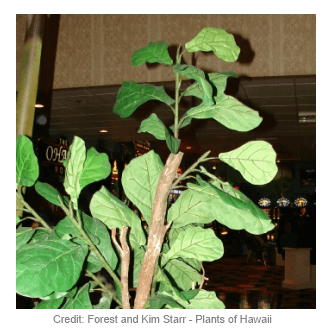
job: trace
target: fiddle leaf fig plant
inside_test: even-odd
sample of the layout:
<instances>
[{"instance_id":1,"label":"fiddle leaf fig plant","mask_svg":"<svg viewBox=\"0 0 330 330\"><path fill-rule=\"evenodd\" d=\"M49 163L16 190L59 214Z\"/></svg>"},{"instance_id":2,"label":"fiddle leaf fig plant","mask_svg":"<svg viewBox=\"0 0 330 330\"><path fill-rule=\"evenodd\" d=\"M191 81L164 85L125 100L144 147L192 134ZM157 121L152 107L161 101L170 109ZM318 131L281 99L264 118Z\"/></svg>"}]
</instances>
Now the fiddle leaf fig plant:
<instances>
[{"instance_id":1,"label":"fiddle leaf fig plant","mask_svg":"<svg viewBox=\"0 0 330 330\"><path fill-rule=\"evenodd\" d=\"M207 279L202 262L211 262L222 257L224 252L223 243L211 229L205 229L204 225L214 220L234 230L245 230L253 234L261 234L272 230L274 226L269 218L246 195L207 171L201 164L216 158L239 171L248 182L261 186L271 181L277 173L276 154L271 145L263 141L249 142L231 152L221 153L216 157L209 157L210 151L203 154L182 174L176 173L184 155L180 150L179 134L181 129L188 126L192 121L211 118L230 129L241 132L251 130L258 126L262 120L257 111L249 108L231 96L225 95L227 77L238 77L234 72L206 73L194 66L180 64L184 52L211 51L219 58L227 62L236 62L240 51L232 35L222 29L207 27L187 43L183 52L178 46L175 61L169 55L168 44L162 41L150 43L145 47L134 52L131 63L135 66L153 63L172 67L175 81L175 98L170 97L162 87L128 81L123 83L119 90L113 111L122 118L128 118L145 102L156 100L165 104L173 114L173 125L168 128L154 112L142 122L139 131L149 133L157 139L165 141L170 153L164 165L159 155L152 151L132 160L124 169L121 182L126 196L138 209L148 226L143 229L141 219L129 206L110 193L105 185L93 195L90 204L91 217L79 209L79 197L83 188L89 184L102 180L110 174L111 168L107 155L98 153L93 147L87 151L83 140L75 136L65 163L64 189L68 196L62 196L58 190L46 183L37 181L39 173L37 160L34 154L32 141L21 135L17 140L16 175L16 197L22 204L23 217L16 217L16 268L17 294L33 298L40 298L40 303L34 308L95 309L113 308L134 309L151 308L200 309L207 308L220 309L225 307L214 292L203 290L203 284ZM47 201L62 208L66 216L52 228L24 199L23 187L33 187ZM200 104L190 109L179 119L179 103L186 96L200 98ZM183 192L174 204L168 205L170 189L183 188ZM100 289L104 295L97 305L92 305L90 294ZM38 221L42 226L35 229L23 226L26 219ZM101 269L106 271L110 279L110 287L97 276ZM184 91L180 89L183 78L195 81ZM195 182L186 182L193 177Z\"/></svg>"}]
</instances>

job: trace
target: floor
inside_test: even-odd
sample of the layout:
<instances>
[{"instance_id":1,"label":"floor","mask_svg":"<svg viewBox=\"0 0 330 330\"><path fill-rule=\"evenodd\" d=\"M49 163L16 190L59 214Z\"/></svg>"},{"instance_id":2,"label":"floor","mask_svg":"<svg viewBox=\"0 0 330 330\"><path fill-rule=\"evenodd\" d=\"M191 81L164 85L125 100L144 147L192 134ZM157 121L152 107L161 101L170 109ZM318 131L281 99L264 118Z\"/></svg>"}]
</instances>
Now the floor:
<instances>
[{"instance_id":1,"label":"floor","mask_svg":"<svg viewBox=\"0 0 330 330\"><path fill-rule=\"evenodd\" d=\"M264 265L262 261L255 260L253 263L247 265L245 257L227 257L211 263L204 263L205 275L209 280L203 288L211 291L215 291L219 299L223 301L227 309L316 309L316 289L295 290L283 289L281 284L284 279L284 266Z\"/></svg>"}]
</instances>

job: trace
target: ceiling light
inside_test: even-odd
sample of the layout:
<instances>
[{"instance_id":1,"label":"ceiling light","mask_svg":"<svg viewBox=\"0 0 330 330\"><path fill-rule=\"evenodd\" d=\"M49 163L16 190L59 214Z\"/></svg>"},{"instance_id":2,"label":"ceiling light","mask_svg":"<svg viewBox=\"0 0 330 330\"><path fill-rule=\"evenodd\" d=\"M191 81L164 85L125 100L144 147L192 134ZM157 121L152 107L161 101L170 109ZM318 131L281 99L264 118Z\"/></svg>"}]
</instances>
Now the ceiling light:
<instances>
[{"instance_id":1,"label":"ceiling light","mask_svg":"<svg viewBox=\"0 0 330 330\"><path fill-rule=\"evenodd\" d=\"M104 129L99 130L100 133L108 133L108 130Z\"/></svg>"},{"instance_id":2,"label":"ceiling light","mask_svg":"<svg viewBox=\"0 0 330 330\"><path fill-rule=\"evenodd\" d=\"M186 149L191 149L192 147L191 146L187 146Z\"/></svg>"},{"instance_id":3,"label":"ceiling light","mask_svg":"<svg viewBox=\"0 0 330 330\"><path fill-rule=\"evenodd\" d=\"M44 105L42 104L35 104L35 108L44 108Z\"/></svg>"}]
</instances>

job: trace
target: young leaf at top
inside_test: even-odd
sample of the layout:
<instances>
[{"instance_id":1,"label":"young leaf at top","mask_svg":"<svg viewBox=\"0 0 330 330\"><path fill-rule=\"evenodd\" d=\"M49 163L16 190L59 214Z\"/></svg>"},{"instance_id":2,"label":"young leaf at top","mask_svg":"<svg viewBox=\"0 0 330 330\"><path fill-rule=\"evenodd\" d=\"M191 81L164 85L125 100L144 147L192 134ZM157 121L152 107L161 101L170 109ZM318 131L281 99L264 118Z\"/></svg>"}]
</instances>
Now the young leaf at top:
<instances>
[{"instance_id":1,"label":"young leaf at top","mask_svg":"<svg viewBox=\"0 0 330 330\"><path fill-rule=\"evenodd\" d=\"M27 136L20 135L16 140L16 183L21 186L29 187L33 186L39 175L39 171L38 160L34 153L33 144L31 140Z\"/></svg>"},{"instance_id":2,"label":"young leaf at top","mask_svg":"<svg viewBox=\"0 0 330 330\"><path fill-rule=\"evenodd\" d=\"M278 170L276 164L276 154L271 145L264 141L251 141L232 151L225 153L219 153L219 159L239 171L246 180L251 183L257 185L261 185L266 184L274 178Z\"/></svg>"},{"instance_id":3,"label":"young leaf at top","mask_svg":"<svg viewBox=\"0 0 330 330\"><path fill-rule=\"evenodd\" d=\"M152 150L145 154L132 160L125 168L122 175L122 183L125 194L140 211L149 225L151 222L152 205L157 187L160 176L164 166L159 155L158 155Z\"/></svg>"},{"instance_id":4,"label":"young leaf at top","mask_svg":"<svg viewBox=\"0 0 330 330\"><path fill-rule=\"evenodd\" d=\"M200 88L201 94L201 99L203 100L203 104L208 105L213 105L214 103L213 96L213 92L211 84L207 81L205 75L203 71L193 66L189 65L185 65L175 64L173 68L174 72L187 77L189 79L195 79L198 84Z\"/></svg>"},{"instance_id":5,"label":"young leaf at top","mask_svg":"<svg viewBox=\"0 0 330 330\"><path fill-rule=\"evenodd\" d=\"M162 41L157 41L159 42L151 42L145 47L134 52L132 57L131 59L133 66L139 66L147 62L150 63L159 63L165 65L172 65L173 61L170 57L168 51L168 45L167 43Z\"/></svg>"},{"instance_id":6,"label":"young leaf at top","mask_svg":"<svg viewBox=\"0 0 330 330\"><path fill-rule=\"evenodd\" d=\"M66 191L70 196L72 200L75 209L78 210L78 199L81 189L79 182L83 169L84 164L86 157L86 150L84 141L80 137L75 136L72 144L69 149L70 153L70 157L67 162L65 174L64 187Z\"/></svg>"},{"instance_id":7,"label":"young leaf at top","mask_svg":"<svg viewBox=\"0 0 330 330\"><path fill-rule=\"evenodd\" d=\"M122 118L126 118L130 116L137 108L146 102L150 100L157 100L162 102L168 105L171 105L176 101L166 94L165 90L163 86L157 87L152 85L146 84L139 84L132 81L125 81L122 85L119 90L117 95L117 99L115 105L113 109L114 113L118 114Z\"/></svg>"},{"instance_id":8,"label":"young leaf at top","mask_svg":"<svg viewBox=\"0 0 330 330\"><path fill-rule=\"evenodd\" d=\"M198 227L194 227L186 230L180 233L176 239L173 245L167 253L163 255L162 261L162 265L165 265L170 259L181 258L192 258L197 259L200 261L213 261L222 257L224 251L222 242L215 235L213 229L205 229Z\"/></svg>"},{"instance_id":9,"label":"young leaf at top","mask_svg":"<svg viewBox=\"0 0 330 330\"><path fill-rule=\"evenodd\" d=\"M91 183L102 180L106 178L110 175L111 169L111 165L109 161L108 156L104 153L98 153L94 148L90 148L87 152L86 160L85 160L82 173L79 180L80 189L82 190L84 187Z\"/></svg>"},{"instance_id":10,"label":"young leaf at top","mask_svg":"<svg viewBox=\"0 0 330 330\"><path fill-rule=\"evenodd\" d=\"M203 51L207 52L212 50L216 56L226 62L235 62L238 58L240 52L240 48L236 44L235 40L232 34L227 33L225 30L211 27L207 27L202 30L197 36L187 43L186 42L185 46L188 52L192 52Z\"/></svg>"},{"instance_id":11,"label":"young leaf at top","mask_svg":"<svg viewBox=\"0 0 330 330\"><path fill-rule=\"evenodd\" d=\"M226 88L227 84L227 80L229 77L233 77L238 78L238 76L235 72L231 71L227 71L229 72L224 72L212 73L206 74L206 79L216 88L217 92L214 96L215 97L219 96L223 94ZM185 92L184 91L184 96L194 96L203 100L203 91L199 83L195 82L187 88ZM214 95L214 90L213 93Z\"/></svg>"},{"instance_id":12,"label":"young leaf at top","mask_svg":"<svg viewBox=\"0 0 330 330\"><path fill-rule=\"evenodd\" d=\"M251 130L259 126L263 119L260 117L258 112L246 106L233 97L225 95L224 96L215 98L216 104L214 105L204 105L203 103L191 109L184 115L183 119L193 118L198 119L205 119L212 118L225 126L230 129L243 132Z\"/></svg>"},{"instance_id":13,"label":"young leaf at top","mask_svg":"<svg viewBox=\"0 0 330 330\"><path fill-rule=\"evenodd\" d=\"M85 258L88 252L88 247L75 244L67 240L59 240L53 240L41 241L24 245L16 252L16 289L19 294L30 297L44 297L50 295L53 291L62 292L67 291L74 286L79 278Z\"/></svg>"}]
</instances>

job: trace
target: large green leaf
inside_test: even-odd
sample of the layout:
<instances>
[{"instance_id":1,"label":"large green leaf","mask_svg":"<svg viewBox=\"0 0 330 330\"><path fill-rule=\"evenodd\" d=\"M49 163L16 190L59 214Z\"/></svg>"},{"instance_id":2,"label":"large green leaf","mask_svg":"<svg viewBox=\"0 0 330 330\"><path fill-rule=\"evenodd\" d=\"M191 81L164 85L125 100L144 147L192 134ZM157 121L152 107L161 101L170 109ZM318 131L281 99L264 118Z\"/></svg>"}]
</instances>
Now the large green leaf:
<instances>
[{"instance_id":1,"label":"large green leaf","mask_svg":"<svg viewBox=\"0 0 330 330\"><path fill-rule=\"evenodd\" d=\"M201 99L203 100L203 104L208 105L213 105L214 103L213 96L213 92L211 84L207 81L205 75L203 71L193 66L189 65L183 65L177 64L173 66L174 72L175 72L187 77L189 79L194 79L198 83L200 90Z\"/></svg>"},{"instance_id":2,"label":"large green leaf","mask_svg":"<svg viewBox=\"0 0 330 330\"><path fill-rule=\"evenodd\" d=\"M117 95L117 99L115 105L113 109L114 113L118 114L122 118L126 118L130 116L137 108L146 102L150 100L157 100L169 105L173 104L175 101L171 97L167 95L163 87L158 87L148 84L139 84L132 81L123 82L123 83L119 90Z\"/></svg>"},{"instance_id":3,"label":"large green leaf","mask_svg":"<svg viewBox=\"0 0 330 330\"><path fill-rule=\"evenodd\" d=\"M30 297L45 297L55 291L59 292L63 292L67 291L75 285L80 275L85 258L88 252L87 246L81 246L73 243L67 240L62 240L54 240L40 241L22 246L16 253L16 289L19 294Z\"/></svg>"},{"instance_id":4,"label":"large green leaf","mask_svg":"<svg viewBox=\"0 0 330 330\"><path fill-rule=\"evenodd\" d=\"M159 42L151 42L145 47L134 52L131 61L134 67L135 66L139 66L147 62L150 63L159 63L165 65L172 65L173 61L170 57L168 51L168 46L169 46L166 42L162 41L157 41Z\"/></svg>"},{"instance_id":5,"label":"large green leaf","mask_svg":"<svg viewBox=\"0 0 330 330\"><path fill-rule=\"evenodd\" d=\"M115 250L112 245L109 233L106 227L99 219L91 217L84 213L82 213L82 221L84 229L86 233L102 254L113 270L117 266L118 260ZM67 217L58 223L54 230L59 237L63 237L65 235L77 236L78 232ZM103 266L99 260L94 253L95 252L90 252L87 258L87 262L95 266L89 269L94 272L100 270ZM84 244L82 240L80 244Z\"/></svg>"},{"instance_id":6,"label":"large green leaf","mask_svg":"<svg viewBox=\"0 0 330 330\"><path fill-rule=\"evenodd\" d=\"M226 72L210 73L206 75L206 79L216 88L217 92L215 96L219 96L223 94L226 88L227 84L227 80L229 77L233 77L238 78L238 76L235 72L231 71ZM190 86L187 89L184 93L184 96L194 96L199 98L203 100L203 90L199 83L195 82Z\"/></svg>"},{"instance_id":7,"label":"large green leaf","mask_svg":"<svg viewBox=\"0 0 330 330\"><path fill-rule=\"evenodd\" d=\"M81 176L83 171L83 168L86 157L86 150L84 141L80 137L75 136L72 144L69 149L70 155L66 165L65 178L64 183L64 187L66 191L70 196L73 203L75 209L78 210L78 199L81 189L79 182Z\"/></svg>"},{"instance_id":8,"label":"large green leaf","mask_svg":"<svg viewBox=\"0 0 330 330\"><path fill-rule=\"evenodd\" d=\"M189 304L187 303L183 303L183 306L187 309L225 309L225 306L222 301L221 301L217 298L216 293L211 291L199 290L198 294L193 298L189 300Z\"/></svg>"},{"instance_id":9,"label":"large green leaf","mask_svg":"<svg viewBox=\"0 0 330 330\"><path fill-rule=\"evenodd\" d=\"M32 140L25 136L21 135L16 139L16 183L21 186L32 187L39 175L39 171L38 160L34 153Z\"/></svg>"},{"instance_id":10,"label":"large green leaf","mask_svg":"<svg viewBox=\"0 0 330 330\"><path fill-rule=\"evenodd\" d=\"M154 112L149 117L141 122L140 128L137 133L147 132L151 134L159 140L166 140L166 136L165 132L167 129L163 123Z\"/></svg>"},{"instance_id":11,"label":"large green leaf","mask_svg":"<svg viewBox=\"0 0 330 330\"><path fill-rule=\"evenodd\" d=\"M214 105L206 105L202 104L189 110L184 116L189 124L189 118L201 119L205 119L212 118L225 126L230 129L243 132L252 130L261 124L262 118L260 117L258 112L246 106L234 98L235 97L225 95L222 97L215 98L216 104ZM182 128L185 125L181 125Z\"/></svg>"},{"instance_id":12,"label":"large green leaf","mask_svg":"<svg viewBox=\"0 0 330 330\"><path fill-rule=\"evenodd\" d=\"M160 309L166 305L170 306L173 309L182 309L183 307L172 297L166 294L162 293L157 293L157 294L148 299L148 300L150 303L150 309Z\"/></svg>"},{"instance_id":13,"label":"large green leaf","mask_svg":"<svg viewBox=\"0 0 330 330\"><path fill-rule=\"evenodd\" d=\"M244 229L253 234L262 234L274 228L274 226L266 214L256 206L243 194L226 183L215 183L206 182L200 179L198 185L188 183L188 188L194 190L208 207L210 214L213 215L214 219L231 229L238 230Z\"/></svg>"},{"instance_id":14,"label":"large green leaf","mask_svg":"<svg viewBox=\"0 0 330 330\"><path fill-rule=\"evenodd\" d=\"M210 27L206 27L194 38L190 41L185 44L186 49L190 52L204 51L206 52L213 51L217 57L227 62L235 62L238 58L240 52L240 48L236 44L235 40L232 34L227 33L225 30L217 28Z\"/></svg>"},{"instance_id":15,"label":"large green leaf","mask_svg":"<svg viewBox=\"0 0 330 330\"><path fill-rule=\"evenodd\" d=\"M65 297L62 297L58 299L47 300L41 301L38 305L33 308L35 309L57 309L61 306L64 301Z\"/></svg>"},{"instance_id":16,"label":"large green leaf","mask_svg":"<svg viewBox=\"0 0 330 330\"><path fill-rule=\"evenodd\" d=\"M177 227L177 228L172 225L169 231L168 232L168 238L170 247L172 247L176 239L181 232L187 230L189 228L195 227L194 225L190 224L189 224L182 227Z\"/></svg>"},{"instance_id":17,"label":"large green leaf","mask_svg":"<svg viewBox=\"0 0 330 330\"><path fill-rule=\"evenodd\" d=\"M90 287L90 283L86 283L85 285L80 288L76 295L73 299L68 299L64 306L63 305L63 309L93 309L93 307L90 300L89 291Z\"/></svg>"},{"instance_id":18,"label":"large green leaf","mask_svg":"<svg viewBox=\"0 0 330 330\"><path fill-rule=\"evenodd\" d=\"M173 259L168 262L164 268L167 273L169 278L173 281L178 288L184 291L191 289L193 284L200 283L202 279L202 275L193 268L184 262L178 259Z\"/></svg>"},{"instance_id":19,"label":"large green leaf","mask_svg":"<svg viewBox=\"0 0 330 330\"><path fill-rule=\"evenodd\" d=\"M49 184L38 181L35 186L35 188L38 194L45 198L46 200L55 205L60 206L61 206L59 199L63 200L62 199L61 195L58 190Z\"/></svg>"},{"instance_id":20,"label":"large green leaf","mask_svg":"<svg viewBox=\"0 0 330 330\"><path fill-rule=\"evenodd\" d=\"M100 190L93 195L90 205L90 208L92 215L102 221L109 229L116 228L122 229L125 225L126 226L130 227L129 239L131 244L133 248L139 248L140 246L145 244L146 239L141 225L141 221L137 215L128 206L113 195L103 186Z\"/></svg>"},{"instance_id":21,"label":"large green leaf","mask_svg":"<svg viewBox=\"0 0 330 330\"><path fill-rule=\"evenodd\" d=\"M110 175L111 169L111 165L108 158L107 154L103 153L98 153L94 148L90 148L87 152L87 156L83 166L83 170L79 180L80 189L82 190L84 187L91 183L102 180L106 178Z\"/></svg>"},{"instance_id":22,"label":"large green leaf","mask_svg":"<svg viewBox=\"0 0 330 330\"><path fill-rule=\"evenodd\" d=\"M239 171L246 180L251 183L257 185L263 185L269 183L275 176L278 170L276 164L276 154L272 147L268 142L262 141L251 141L232 151L225 153L219 153L219 159Z\"/></svg>"},{"instance_id":23,"label":"large green leaf","mask_svg":"<svg viewBox=\"0 0 330 330\"><path fill-rule=\"evenodd\" d=\"M208 206L195 194L193 190L188 189L183 192L175 203L169 209L167 218L169 222L173 222L171 228L176 228L184 226L188 224L195 223L209 223L215 219L209 214L208 210Z\"/></svg>"},{"instance_id":24,"label":"large green leaf","mask_svg":"<svg viewBox=\"0 0 330 330\"><path fill-rule=\"evenodd\" d=\"M177 258L192 258L197 259L201 261L213 261L222 257L224 251L222 242L215 235L213 229L205 229L198 227L194 227L186 230L180 233L176 239L173 245L167 253L163 255L162 264L165 265L169 260Z\"/></svg>"},{"instance_id":25,"label":"large green leaf","mask_svg":"<svg viewBox=\"0 0 330 330\"><path fill-rule=\"evenodd\" d=\"M132 202L140 210L148 224L150 225L151 221L152 205L160 176L164 166L159 156L152 150L145 154L132 160L125 168L122 175L122 184L126 195Z\"/></svg>"},{"instance_id":26,"label":"large green leaf","mask_svg":"<svg viewBox=\"0 0 330 330\"><path fill-rule=\"evenodd\" d=\"M21 227L16 230L16 250L17 250L22 246L28 242L34 234L36 230L29 227Z\"/></svg>"}]
</instances>

